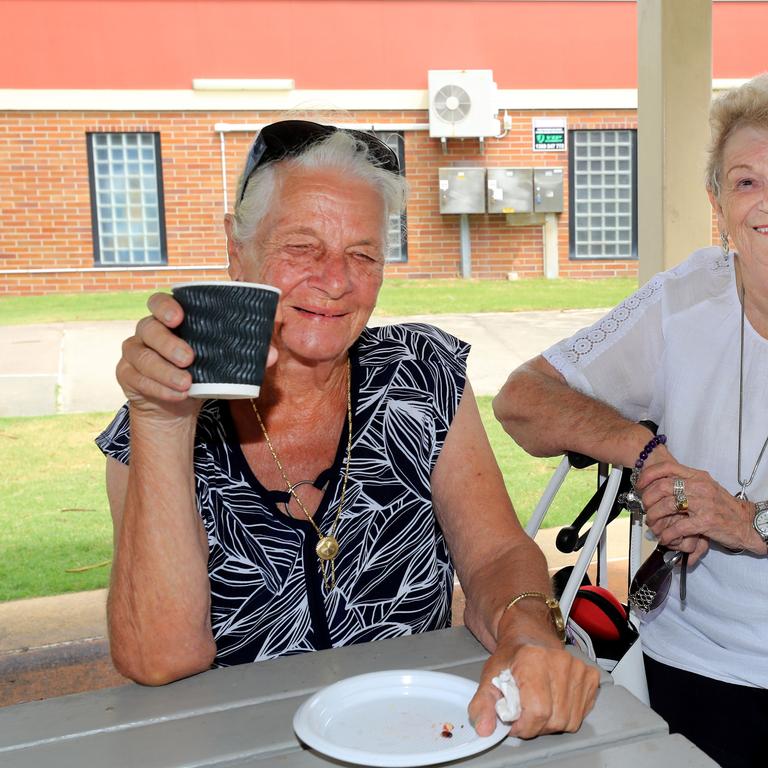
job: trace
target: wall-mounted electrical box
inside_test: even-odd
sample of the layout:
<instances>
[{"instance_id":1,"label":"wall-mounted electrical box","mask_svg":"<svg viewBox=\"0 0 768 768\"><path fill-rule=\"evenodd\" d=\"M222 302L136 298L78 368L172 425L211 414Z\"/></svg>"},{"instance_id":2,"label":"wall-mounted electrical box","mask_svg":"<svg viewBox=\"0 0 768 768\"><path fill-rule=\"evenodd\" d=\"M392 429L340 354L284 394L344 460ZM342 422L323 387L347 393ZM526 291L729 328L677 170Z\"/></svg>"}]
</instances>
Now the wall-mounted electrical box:
<instances>
[{"instance_id":1,"label":"wall-mounted electrical box","mask_svg":"<svg viewBox=\"0 0 768 768\"><path fill-rule=\"evenodd\" d=\"M563 170L559 168L535 168L533 172L534 198L534 212L558 213L563 211Z\"/></svg>"},{"instance_id":2,"label":"wall-mounted electrical box","mask_svg":"<svg viewBox=\"0 0 768 768\"><path fill-rule=\"evenodd\" d=\"M467 168L439 168L440 214L462 214L485 213L486 183L486 168L469 167Z\"/></svg>"},{"instance_id":3,"label":"wall-mounted electrical box","mask_svg":"<svg viewBox=\"0 0 768 768\"><path fill-rule=\"evenodd\" d=\"M533 170L529 168L487 168L487 212L511 214L520 213L529 213L533 211Z\"/></svg>"}]
</instances>

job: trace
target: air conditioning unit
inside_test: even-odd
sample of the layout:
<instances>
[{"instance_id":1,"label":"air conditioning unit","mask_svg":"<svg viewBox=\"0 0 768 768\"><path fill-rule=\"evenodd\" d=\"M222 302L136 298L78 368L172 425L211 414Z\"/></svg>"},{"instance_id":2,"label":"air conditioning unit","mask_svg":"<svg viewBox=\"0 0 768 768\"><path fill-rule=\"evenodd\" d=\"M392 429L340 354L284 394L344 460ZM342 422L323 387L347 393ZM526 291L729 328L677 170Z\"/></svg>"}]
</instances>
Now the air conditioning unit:
<instances>
[{"instance_id":1,"label":"air conditioning unit","mask_svg":"<svg viewBox=\"0 0 768 768\"><path fill-rule=\"evenodd\" d=\"M500 123L495 117L498 111L496 104L497 88L493 78L493 70L428 70L430 136L435 138L472 137L484 137L497 136L500 132Z\"/></svg>"}]
</instances>

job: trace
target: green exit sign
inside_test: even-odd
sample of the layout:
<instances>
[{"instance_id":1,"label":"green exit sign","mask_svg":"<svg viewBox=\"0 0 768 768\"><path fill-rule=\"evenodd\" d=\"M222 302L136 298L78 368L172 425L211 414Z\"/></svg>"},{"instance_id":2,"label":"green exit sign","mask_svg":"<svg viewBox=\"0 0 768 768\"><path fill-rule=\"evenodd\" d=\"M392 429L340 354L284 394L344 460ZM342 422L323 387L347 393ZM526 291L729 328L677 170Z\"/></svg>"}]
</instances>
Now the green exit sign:
<instances>
[{"instance_id":1,"label":"green exit sign","mask_svg":"<svg viewBox=\"0 0 768 768\"><path fill-rule=\"evenodd\" d=\"M536 144L552 145L550 144L564 144L564 135L561 131L557 133L536 133Z\"/></svg>"},{"instance_id":2,"label":"green exit sign","mask_svg":"<svg viewBox=\"0 0 768 768\"><path fill-rule=\"evenodd\" d=\"M533 150L556 151L564 151L566 148L566 126L564 120L542 120L546 125L534 124L533 129ZM540 121L534 121L535 124Z\"/></svg>"}]
</instances>

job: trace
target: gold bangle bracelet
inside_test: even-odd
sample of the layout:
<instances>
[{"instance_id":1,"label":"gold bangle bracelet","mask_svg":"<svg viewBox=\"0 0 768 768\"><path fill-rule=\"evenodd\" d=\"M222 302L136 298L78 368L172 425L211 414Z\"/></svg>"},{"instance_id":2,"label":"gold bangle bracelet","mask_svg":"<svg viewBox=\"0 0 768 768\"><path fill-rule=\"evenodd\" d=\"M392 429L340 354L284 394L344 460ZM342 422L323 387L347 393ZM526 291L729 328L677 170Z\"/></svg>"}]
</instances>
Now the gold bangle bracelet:
<instances>
[{"instance_id":1,"label":"gold bangle bracelet","mask_svg":"<svg viewBox=\"0 0 768 768\"><path fill-rule=\"evenodd\" d=\"M534 598L542 600L549 609L551 619L558 637L562 643L565 643L566 637L566 625L557 599L549 596L544 593L536 591L526 591L516 596L506 604L502 615L520 601L527 598Z\"/></svg>"}]
</instances>

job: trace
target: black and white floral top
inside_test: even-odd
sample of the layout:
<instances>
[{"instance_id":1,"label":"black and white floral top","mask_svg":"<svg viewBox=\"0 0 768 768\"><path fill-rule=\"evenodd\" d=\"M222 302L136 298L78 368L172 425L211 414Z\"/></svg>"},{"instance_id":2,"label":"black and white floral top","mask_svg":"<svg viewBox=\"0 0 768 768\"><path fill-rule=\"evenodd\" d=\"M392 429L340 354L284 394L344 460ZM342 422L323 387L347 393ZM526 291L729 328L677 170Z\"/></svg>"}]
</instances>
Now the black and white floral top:
<instances>
[{"instance_id":1,"label":"black and white floral top","mask_svg":"<svg viewBox=\"0 0 768 768\"><path fill-rule=\"evenodd\" d=\"M430 478L464 389L469 345L429 325L407 324L365 329L351 351L353 429L350 474L343 508L335 534L341 547L335 562L336 588L325 589L316 550L317 533L309 521L286 517L275 504L286 494L265 489L252 473L242 453L226 401L206 401L199 416L194 453L197 501L208 538L213 631L217 646L216 666L225 666L449 627L454 567L433 511ZM339 505L347 441L345 426L315 520L323 532L330 530ZM126 464L130 458L130 427L126 405L96 441L104 453Z\"/></svg>"}]
</instances>

